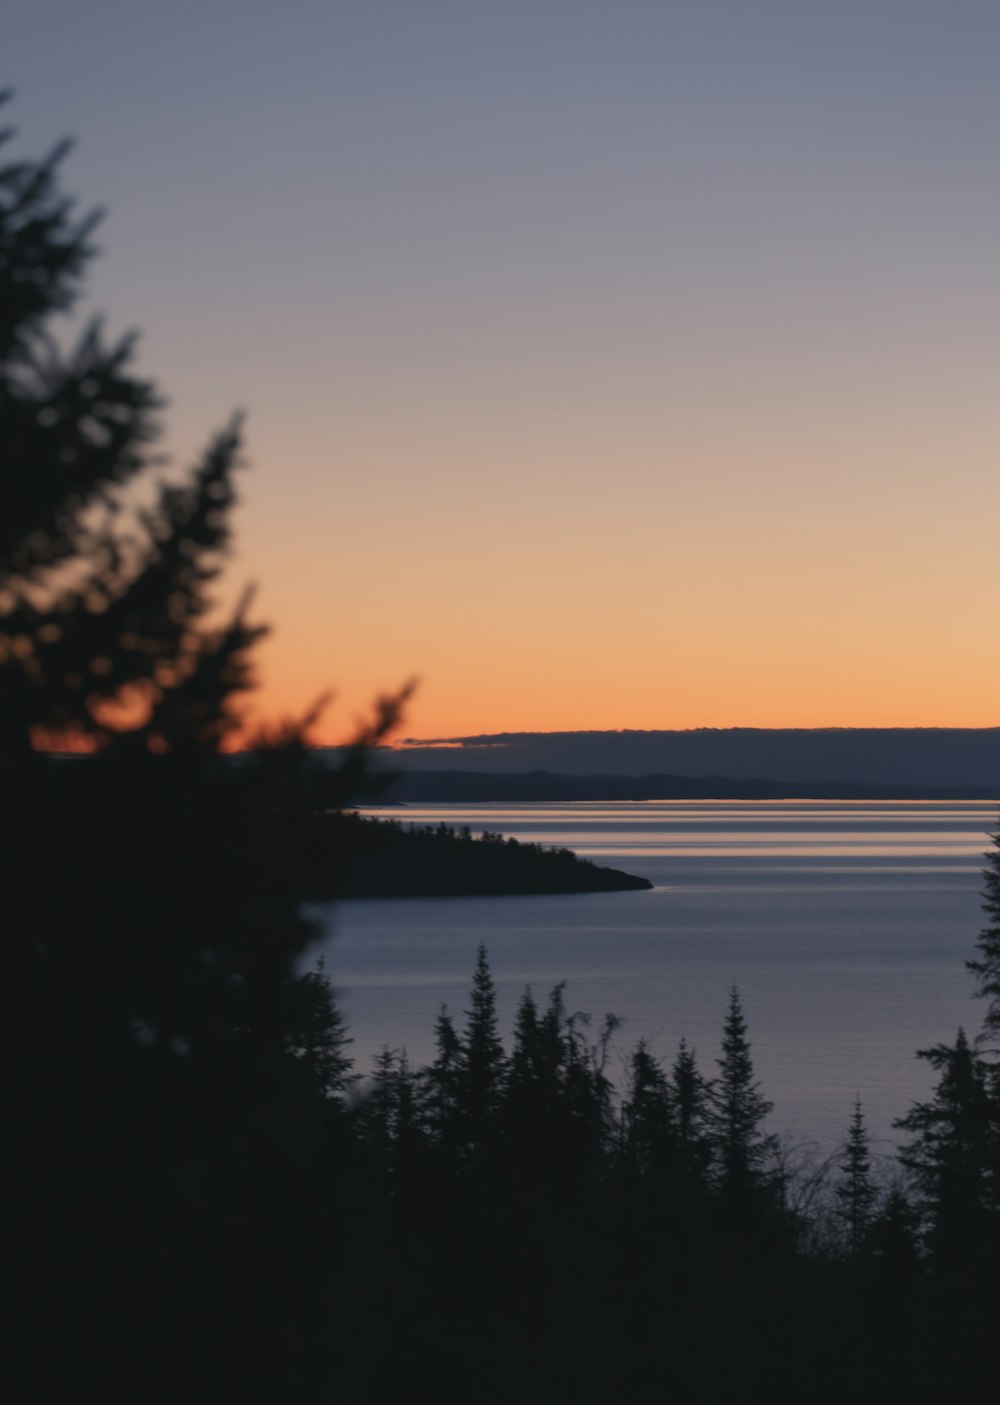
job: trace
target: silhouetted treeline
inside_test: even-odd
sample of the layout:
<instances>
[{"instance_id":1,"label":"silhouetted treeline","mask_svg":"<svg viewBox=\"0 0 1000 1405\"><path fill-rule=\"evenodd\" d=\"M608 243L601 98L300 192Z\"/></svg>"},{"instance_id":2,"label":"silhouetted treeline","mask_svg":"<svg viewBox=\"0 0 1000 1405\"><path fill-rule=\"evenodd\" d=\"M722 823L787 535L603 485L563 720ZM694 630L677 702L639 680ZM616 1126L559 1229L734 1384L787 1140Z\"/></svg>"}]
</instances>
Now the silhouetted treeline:
<instances>
[{"instance_id":1,"label":"silhouetted treeline","mask_svg":"<svg viewBox=\"0 0 1000 1405\"><path fill-rule=\"evenodd\" d=\"M481 948L462 1014L440 1011L430 1064L414 1068L403 1050L386 1047L362 1082L349 1059L350 1042L323 969L286 982L273 1109L217 1106L178 1142L176 1123L160 1130L148 1223L137 1200L101 1202L102 1264L118 1263L117 1294L102 1284L100 1340L128 1331L120 1350L89 1361L85 1344L62 1335L64 1357L45 1357L51 1306L38 1345L58 1387L64 1362L78 1382L99 1371L102 1388L135 1389L144 1362L171 1345L151 1390L176 1395L193 1371L210 1398L269 1399L279 1389L325 1391L351 1402L467 1398L490 1402L676 1398L708 1402L763 1398L818 1400L989 1400L1000 1382L994 1329L1000 1249L995 1171L1000 1105L995 1079L961 1034L952 1050L935 1051L940 1086L901 1122L908 1139L897 1178L873 1171L861 1105L851 1109L844 1146L822 1173L798 1169L767 1127L771 1107L756 1079L740 997L732 991L717 1059L705 1067L683 1040L666 1066L641 1041L627 1053L621 1086L610 1078L610 1054L622 1036L612 1017L593 1029L559 984L542 1000L524 991L508 1042L499 1031L492 973ZM114 1163L133 1170L133 1153L119 1145ZM180 1103L202 1105L190 1088Z\"/></svg>"},{"instance_id":2,"label":"silhouetted treeline","mask_svg":"<svg viewBox=\"0 0 1000 1405\"><path fill-rule=\"evenodd\" d=\"M959 1033L954 1045L927 1052L940 1077L932 1095L898 1122L906 1137L897 1167L874 1170L860 1101L849 1110L842 1147L825 1167L799 1165L767 1127L772 1108L755 1075L739 992L731 991L718 1057L706 1068L682 1039L666 1067L641 1039L624 1057L624 1078L616 1088L609 1073L620 1025L609 1015L595 1028L571 1006L562 983L540 1001L529 988L520 998L509 1043L501 1037L487 952L480 947L463 1015L440 1010L430 1064L414 1068L404 1050L385 1047L362 1084L347 1061L348 1039L323 971L309 977L315 1040L292 1040L292 1056L332 1071L314 1086L315 1109L337 1154L328 1167L350 1205L352 1260L339 1243L339 1266L354 1285L324 1340L335 1347L346 1398L362 1400L461 1394L474 1373L476 1399L490 1402L678 1398L695 1401L799 1398L807 1379L809 1400L992 1400L1000 1384L995 1328L1000 1264L1000 1084L996 1067ZM986 961L995 961L989 932L980 944Z\"/></svg>"},{"instance_id":3,"label":"silhouetted treeline","mask_svg":"<svg viewBox=\"0 0 1000 1405\"><path fill-rule=\"evenodd\" d=\"M731 800L996 800L998 786L938 786L821 780L809 781L783 781L755 777L741 778L713 775L696 776L657 774L637 776L608 774L570 775L540 770L510 773L449 770L394 770L378 793L373 791L370 799L386 797L399 802L451 803L609 801L633 801L688 799Z\"/></svg>"},{"instance_id":4,"label":"silhouetted treeline","mask_svg":"<svg viewBox=\"0 0 1000 1405\"><path fill-rule=\"evenodd\" d=\"M417 825L360 816L353 812L336 811L312 815L295 841L307 890L321 897L395 897L573 893L651 889L650 881L580 858L572 850L525 842L489 830L475 836L466 825L461 830L445 824Z\"/></svg>"}]
</instances>

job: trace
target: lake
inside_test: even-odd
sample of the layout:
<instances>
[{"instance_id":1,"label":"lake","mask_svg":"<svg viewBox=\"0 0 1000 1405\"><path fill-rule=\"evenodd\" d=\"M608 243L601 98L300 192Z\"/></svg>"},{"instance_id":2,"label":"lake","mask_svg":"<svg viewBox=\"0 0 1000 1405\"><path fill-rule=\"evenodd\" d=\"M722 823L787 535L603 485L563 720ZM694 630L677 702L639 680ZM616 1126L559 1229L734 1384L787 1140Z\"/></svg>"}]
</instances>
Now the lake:
<instances>
[{"instance_id":1,"label":"lake","mask_svg":"<svg viewBox=\"0 0 1000 1405\"><path fill-rule=\"evenodd\" d=\"M980 904L983 856L996 823L996 806L980 802L686 802L409 806L375 813L411 822L464 825L571 848L580 855L645 876L655 884L653 891L521 898L358 900L324 909L324 952L353 1036L358 1069L367 1072L380 1046L405 1047L416 1064L433 1057L433 1022L443 1001L461 1017L478 943L488 946L505 1034L526 984L540 997L565 978L569 1009L623 1017L615 1042L615 1070L641 1035L669 1063L682 1035L696 1048L703 1073L714 1074L722 1022L733 983L741 992L757 1073L775 1107L770 1126L830 1150L843 1138L855 1094L860 1094L877 1148L890 1152L898 1140L890 1124L933 1085L931 1071L915 1049L954 1038L958 1024L977 1034L983 1011L965 966L983 922Z\"/></svg>"}]
</instances>

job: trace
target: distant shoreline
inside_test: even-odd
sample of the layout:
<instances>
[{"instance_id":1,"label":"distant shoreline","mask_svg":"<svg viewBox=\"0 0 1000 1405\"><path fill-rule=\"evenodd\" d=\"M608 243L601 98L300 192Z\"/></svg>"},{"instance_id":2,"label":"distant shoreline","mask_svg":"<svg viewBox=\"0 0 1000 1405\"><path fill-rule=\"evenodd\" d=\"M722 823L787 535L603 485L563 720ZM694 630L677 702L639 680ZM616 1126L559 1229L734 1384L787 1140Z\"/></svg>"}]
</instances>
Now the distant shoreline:
<instances>
[{"instance_id":1,"label":"distant shoreline","mask_svg":"<svg viewBox=\"0 0 1000 1405\"><path fill-rule=\"evenodd\" d=\"M372 758L391 771L439 775L458 771L477 776L570 778L576 781L628 783L629 788L615 790L616 798L778 798L992 799L1000 795L1000 727L731 728L499 733L422 739L412 737L376 750ZM644 787L649 780L669 788L654 796Z\"/></svg>"},{"instance_id":2,"label":"distant shoreline","mask_svg":"<svg viewBox=\"0 0 1000 1405\"><path fill-rule=\"evenodd\" d=\"M540 771L512 773L455 770L390 772L380 793L372 792L364 802L379 804L446 803L686 800L712 800L979 801L1000 804L1000 785L962 785L948 786L819 780L791 782L754 777L743 779L715 775L687 776L657 773L641 776L603 774L574 775Z\"/></svg>"},{"instance_id":3,"label":"distant shoreline","mask_svg":"<svg viewBox=\"0 0 1000 1405\"><path fill-rule=\"evenodd\" d=\"M544 846L489 831L473 834L467 826L457 829L446 824L414 825L392 819L376 819L349 812L333 812L312 816L299 838L298 859L313 897L358 899L381 898L530 896L650 890L654 885L645 878L598 864L567 849Z\"/></svg>"}]
</instances>

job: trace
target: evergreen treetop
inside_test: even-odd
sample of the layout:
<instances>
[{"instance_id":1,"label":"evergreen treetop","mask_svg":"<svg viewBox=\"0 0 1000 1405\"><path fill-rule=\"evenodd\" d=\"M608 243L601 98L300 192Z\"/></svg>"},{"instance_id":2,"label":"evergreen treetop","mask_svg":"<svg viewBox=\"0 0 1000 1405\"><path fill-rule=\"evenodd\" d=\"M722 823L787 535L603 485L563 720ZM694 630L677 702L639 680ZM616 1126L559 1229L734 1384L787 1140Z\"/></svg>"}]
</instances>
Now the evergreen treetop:
<instances>
[{"instance_id":1,"label":"evergreen treetop","mask_svg":"<svg viewBox=\"0 0 1000 1405\"><path fill-rule=\"evenodd\" d=\"M986 865L983 871L984 883L982 907L988 918L987 925L981 930L977 943L979 955L966 963L969 970L978 977L977 995L988 1002L983 1024L983 1039L995 1039L1000 1033L1000 830L991 836L992 850L986 856Z\"/></svg>"},{"instance_id":2,"label":"evergreen treetop","mask_svg":"<svg viewBox=\"0 0 1000 1405\"><path fill-rule=\"evenodd\" d=\"M485 947L481 944L477 950L465 1030L462 1042L462 1103L471 1142L478 1145L487 1137L490 1122L502 1098L507 1072L507 1059L498 1031L495 988Z\"/></svg>"},{"instance_id":3,"label":"evergreen treetop","mask_svg":"<svg viewBox=\"0 0 1000 1405\"><path fill-rule=\"evenodd\" d=\"M1000 1144L997 1111L984 1061L960 1028L953 1045L938 1045L918 1052L939 1074L932 1098L916 1104L895 1125L912 1136L900 1151L900 1161L914 1178L924 1219L925 1237L932 1252L939 1260L973 1262L998 1232L998 1148Z\"/></svg>"},{"instance_id":4,"label":"evergreen treetop","mask_svg":"<svg viewBox=\"0 0 1000 1405\"><path fill-rule=\"evenodd\" d=\"M718 1062L719 1074L712 1091L716 1147L716 1179L722 1200L738 1215L742 1215L767 1186L766 1166L775 1149L775 1138L764 1131L763 1123L774 1107L763 1095L756 1079L738 989L733 986L723 1030L722 1052Z\"/></svg>"},{"instance_id":5,"label":"evergreen treetop","mask_svg":"<svg viewBox=\"0 0 1000 1405\"><path fill-rule=\"evenodd\" d=\"M836 1187L838 1211L846 1229L849 1252L853 1255L860 1253L866 1239L878 1198L878 1193L871 1177L871 1163L868 1137L860 1098L856 1098L853 1109L846 1142L839 1165L842 1178Z\"/></svg>"}]
</instances>

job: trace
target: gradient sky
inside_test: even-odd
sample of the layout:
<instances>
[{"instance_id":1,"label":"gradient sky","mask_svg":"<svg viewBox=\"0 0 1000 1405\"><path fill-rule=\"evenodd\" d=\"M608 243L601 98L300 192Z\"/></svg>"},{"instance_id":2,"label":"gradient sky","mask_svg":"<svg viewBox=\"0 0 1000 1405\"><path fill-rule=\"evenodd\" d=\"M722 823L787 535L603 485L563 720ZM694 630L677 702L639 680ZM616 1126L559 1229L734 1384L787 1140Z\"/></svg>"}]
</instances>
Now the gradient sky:
<instances>
[{"instance_id":1,"label":"gradient sky","mask_svg":"<svg viewBox=\"0 0 1000 1405\"><path fill-rule=\"evenodd\" d=\"M260 714L294 714L330 685L339 695L320 736L337 738L374 693L421 675L405 731L418 735L568 728L861 725L986 725L1000 722L1000 597L997 385L1000 366L1000 7L995 0L294 0L171 0L6 0L2 80L15 88L20 153L39 152L67 131L80 138L64 179L85 203L107 207L90 297L114 327L143 330L141 364L170 397L168 445L183 460L238 406L247 407L249 457L232 582L259 581L258 613L275 627L261 654Z\"/></svg>"}]
</instances>

